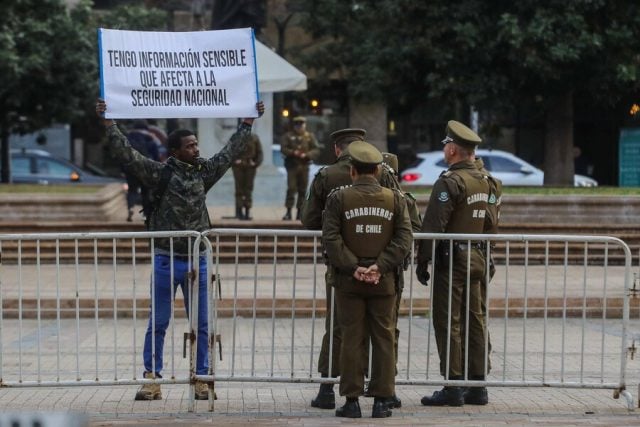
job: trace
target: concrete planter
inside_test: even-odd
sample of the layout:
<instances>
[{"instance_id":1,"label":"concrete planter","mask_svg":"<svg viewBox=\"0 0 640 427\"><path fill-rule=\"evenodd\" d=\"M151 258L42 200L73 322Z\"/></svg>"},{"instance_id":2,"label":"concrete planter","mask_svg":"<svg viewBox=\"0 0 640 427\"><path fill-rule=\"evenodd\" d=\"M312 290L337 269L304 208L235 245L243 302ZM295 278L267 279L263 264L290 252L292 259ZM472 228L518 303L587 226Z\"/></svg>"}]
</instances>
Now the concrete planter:
<instances>
[{"instance_id":1,"label":"concrete planter","mask_svg":"<svg viewBox=\"0 0 640 427\"><path fill-rule=\"evenodd\" d=\"M116 183L102 187L98 187L96 191L78 194L42 193L16 194L0 194L0 221L6 222L27 221L110 221L123 218L127 215L123 211L126 207L126 197L121 184Z\"/></svg>"}]
</instances>

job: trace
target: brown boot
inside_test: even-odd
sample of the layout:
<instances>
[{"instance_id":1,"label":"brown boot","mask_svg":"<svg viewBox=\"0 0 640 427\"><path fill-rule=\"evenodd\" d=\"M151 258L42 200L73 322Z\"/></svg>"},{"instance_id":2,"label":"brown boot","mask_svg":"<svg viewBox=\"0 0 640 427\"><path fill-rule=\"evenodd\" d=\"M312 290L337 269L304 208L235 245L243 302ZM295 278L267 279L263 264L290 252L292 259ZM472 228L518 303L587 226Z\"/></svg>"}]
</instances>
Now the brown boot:
<instances>
[{"instance_id":1,"label":"brown boot","mask_svg":"<svg viewBox=\"0 0 640 427\"><path fill-rule=\"evenodd\" d=\"M196 381L195 386L195 399L198 400L208 400L208 396L209 388L207 383L200 381ZM213 399L217 401L217 396L214 390L213 395Z\"/></svg>"},{"instance_id":2,"label":"brown boot","mask_svg":"<svg viewBox=\"0 0 640 427\"><path fill-rule=\"evenodd\" d=\"M162 399L161 389L160 384L152 383L146 383L148 384L143 384L139 391L135 394L135 400L158 400ZM154 379L155 375L150 372L145 372L143 376L146 379Z\"/></svg>"}]
</instances>

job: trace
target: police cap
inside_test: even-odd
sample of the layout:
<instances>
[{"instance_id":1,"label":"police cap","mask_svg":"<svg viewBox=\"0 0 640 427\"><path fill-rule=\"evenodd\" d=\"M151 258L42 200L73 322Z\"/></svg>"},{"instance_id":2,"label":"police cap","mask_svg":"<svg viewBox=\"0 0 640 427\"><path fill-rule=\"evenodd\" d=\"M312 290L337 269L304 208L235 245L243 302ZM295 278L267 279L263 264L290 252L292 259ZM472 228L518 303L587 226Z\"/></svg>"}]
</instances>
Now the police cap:
<instances>
[{"instance_id":1,"label":"police cap","mask_svg":"<svg viewBox=\"0 0 640 427\"><path fill-rule=\"evenodd\" d=\"M330 134L331 141L335 144L350 143L356 141L363 141L366 134L366 132L364 129L354 128L348 128L336 131Z\"/></svg>"},{"instance_id":2,"label":"police cap","mask_svg":"<svg viewBox=\"0 0 640 427\"><path fill-rule=\"evenodd\" d=\"M306 122L306 118L302 116L295 116L292 121L295 123L304 123Z\"/></svg>"},{"instance_id":3,"label":"police cap","mask_svg":"<svg viewBox=\"0 0 640 427\"><path fill-rule=\"evenodd\" d=\"M383 162L389 166L393 171L393 172L397 174L398 172L398 159L396 155L391 153L385 152L382 153L383 158Z\"/></svg>"},{"instance_id":4,"label":"police cap","mask_svg":"<svg viewBox=\"0 0 640 427\"><path fill-rule=\"evenodd\" d=\"M475 132L465 125L455 120L451 120L447 123L446 132L447 137L442 141L444 145L449 142L453 142L459 145L475 147L483 141Z\"/></svg>"},{"instance_id":5,"label":"police cap","mask_svg":"<svg viewBox=\"0 0 640 427\"><path fill-rule=\"evenodd\" d=\"M358 163L364 165L376 165L381 163L383 159L382 155L378 149L374 146L364 141L355 141L349 145L349 153L351 157L353 163Z\"/></svg>"}]
</instances>

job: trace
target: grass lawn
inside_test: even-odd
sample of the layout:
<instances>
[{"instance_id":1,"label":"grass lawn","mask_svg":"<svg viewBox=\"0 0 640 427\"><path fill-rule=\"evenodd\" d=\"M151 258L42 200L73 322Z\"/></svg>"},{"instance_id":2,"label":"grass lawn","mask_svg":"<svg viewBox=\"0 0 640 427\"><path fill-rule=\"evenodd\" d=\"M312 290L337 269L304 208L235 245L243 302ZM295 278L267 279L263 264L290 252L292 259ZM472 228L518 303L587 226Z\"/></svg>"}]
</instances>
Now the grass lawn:
<instances>
[{"instance_id":1,"label":"grass lawn","mask_svg":"<svg viewBox=\"0 0 640 427\"><path fill-rule=\"evenodd\" d=\"M503 187L503 195L579 195L610 196L640 196L640 188L636 187L609 187L605 186L593 187L547 187L542 186L538 187ZM426 195L431 193L431 187L427 186L405 186L404 190L410 192L415 195Z\"/></svg>"},{"instance_id":2,"label":"grass lawn","mask_svg":"<svg viewBox=\"0 0 640 427\"><path fill-rule=\"evenodd\" d=\"M26 184L0 184L0 194L19 194L40 193L75 194L83 194L94 193L104 187L100 185L48 185Z\"/></svg>"}]
</instances>

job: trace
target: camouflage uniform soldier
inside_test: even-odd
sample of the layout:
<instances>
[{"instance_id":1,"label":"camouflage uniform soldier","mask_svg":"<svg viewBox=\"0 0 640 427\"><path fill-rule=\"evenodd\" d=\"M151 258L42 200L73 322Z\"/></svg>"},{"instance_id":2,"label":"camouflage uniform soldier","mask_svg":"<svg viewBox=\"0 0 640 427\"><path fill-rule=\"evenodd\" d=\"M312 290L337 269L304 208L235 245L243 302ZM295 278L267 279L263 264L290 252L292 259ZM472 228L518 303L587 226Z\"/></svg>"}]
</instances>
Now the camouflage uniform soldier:
<instances>
[{"instance_id":1,"label":"camouflage uniform soldier","mask_svg":"<svg viewBox=\"0 0 640 427\"><path fill-rule=\"evenodd\" d=\"M334 285L336 289L337 310L341 331L350 340L343 340L340 353L340 394L347 397L345 405L335 411L338 417L360 418L361 414L358 398L364 392L363 342L368 331L371 337L373 351L372 372L369 392L375 398L371 417L378 418L392 416L387 402L395 393L394 317L396 286L396 270L410 250L412 240L410 220L406 211L406 204L401 192L382 188L375 177L383 157L376 148L364 141L355 141L348 147L352 160L351 175L354 185L333 192L327 200L323 224L323 242L330 263L335 272Z\"/></svg>"},{"instance_id":2,"label":"camouflage uniform soldier","mask_svg":"<svg viewBox=\"0 0 640 427\"><path fill-rule=\"evenodd\" d=\"M355 141L364 141L365 129L342 129L332 133L330 137L333 142L336 158L335 163L321 169L314 178L309 189L303 208L301 221L305 228L313 230L322 230L322 212L324 211L327 197L334 190L351 186L352 182L350 173L351 165L351 158L348 151L349 145ZM341 343L341 334L336 308L334 303L333 312L333 343L330 345L331 327L331 318L329 307L325 321L325 329L318 361L318 370L322 377L329 377L329 350L331 345L333 350L331 358L331 377L336 377L340 375L339 355ZM311 406L326 409L335 409L335 395L333 389L333 383L322 383L318 395L311 401ZM382 167L379 179L382 186L388 188L399 188L398 181L390 171L388 167ZM330 306L332 285L335 273L329 265L325 274L327 307ZM396 404L392 407L400 407L401 403L396 397ZM369 357L365 356L366 363Z\"/></svg>"},{"instance_id":3,"label":"camouflage uniform soldier","mask_svg":"<svg viewBox=\"0 0 640 427\"><path fill-rule=\"evenodd\" d=\"M293 120L293 131L287 132L284 136L281 145L281 150L284 157L284 162L287 173L287 190L285 202L286 212L282 220L292 220L291 211L296 200L297 215L295 219L301 219L301 210L308 184L309 162L316 159L320 152L315 136L306 130L306 119L303 117L295 117Z\"/></svg>"},{"instance_id":4,"label":"camouflage uniform soldier","mask_svg":"<svg viewBox=\"0 0 640 427\"><path fill-rule=\"evenodd\" d=\"M223 175L243 150L249 138L254 119L245 117L227 145L218 154L207 160L200 158L197 138L191 131L183 129L172 132L167 141L171 157L164 163L153 161L134 150L113 120L103 119L112 154L146 186L161 193L149 218L149 231L174 230L188 230L203 231L211 227L206 204L206 193ZM208 374L207 264L204 254L197 260L189 259L190 247L188 239L173 239L173 248L169 238L156 239L154 265L153 302L154 312L150 312L149 321L144 343L143 356L145 370L144 378L161 378L160 373L163 367L163 342L171 315L171 301L174 297L178 286L182 288L186 311L189 316L189 276L195 262L199 262L198 305L198 320L196 374ZM137 392L135 400L153 400L162 398L159 384L147 383ZM196 382L196 399L208 400L208 387L206 383ZM99 99L96 105L96 111L99 116L103 115L107 107L103 100ZM262 101L256 104L258 115L263 115L264 109Z\"/></svg>"},{"instance_id":5,"label":"camouflage uniform soldier","mask_svg":"<svg viewBox=\"0 0 640 427\"><path fill-rule=\"evenodd\" d=\"M485 363L485 340L487 336L487 326L481 305L483 301L481 283L486 273L485 249L481 242L453 242L453 253L449 254L449 241L441 241L436 246L436 254L432 253L432 240L423 240L419 244L417 274L419 282L427 285L429 277L427 267L428 261L433 261L434 284L432 307L434 328L440 361L440 373L448 380L462 380L468 375L469 379L484 379ZM422 227L424 233L452 233L481 234L490 227L491 218L487 213L489 209L490 189L488 177L479 171L474 162L475 147L482 142L476 133L459 122L449 121L446 130L447 137L443 140L445 160L451 167L439 177L434 185ZM422 398L422 404L429 406L460 406L464 404L463 387L445 386L442 390ZM465 357L463 343L466 338L463 324L467 315L469 327L468 336L468 353L469 365L465 367ZM451 279L449 275L449 262L453 262ZM470 272L466 269L470 258ZM451 330L447 330L450 318ZM449 299L452 308L449 312ZM467 286L467 275L470 279Z\"/></svg>"},{"instance_id":6,"label":"camouflage uniform soldier","mask_svg":"<svg viewBox=\"0 0 640 427\"><path fill-rule=\"evenodd\" d=\"M263 153L260 140L256 134L251 134L251 137L240 157L234 161L232 168L235 185L235 196L236 218L244 220L251 220L250 211L252 205L252 194L255 180L256 170L263 161Z\"/></svg>"}]
</instances>

